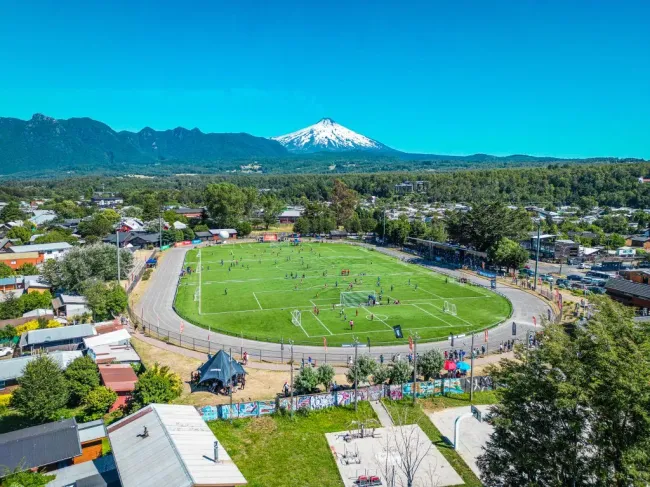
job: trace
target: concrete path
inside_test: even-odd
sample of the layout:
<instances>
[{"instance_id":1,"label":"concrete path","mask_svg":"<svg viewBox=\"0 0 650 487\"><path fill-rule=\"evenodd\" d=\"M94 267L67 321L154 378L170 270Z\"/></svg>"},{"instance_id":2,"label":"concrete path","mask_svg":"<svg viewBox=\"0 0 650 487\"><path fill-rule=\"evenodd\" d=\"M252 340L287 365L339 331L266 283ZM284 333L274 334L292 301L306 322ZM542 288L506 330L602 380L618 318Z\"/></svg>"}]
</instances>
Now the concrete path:
<instances>
[{"instance_id":1,"label":"concrete path","mask_svg":"<svg viewBox=\"0 0 650 487\"><path fill-rule=\"evenodd\" d=\"M383 427L389 427L393 426L393 422L391 418L383 404L379 401L370 401L370 404L382 426Z\"/></svg>"},{"instance_id":2,"label":"concrete path","mask_svg":"<svg viewBox=\"0 0 650 487\"><path fill-rule=\"evenodd\" d=\"M474 473L480 478L480 471L476 463L477 458L483 453L483 449L494 429L489 423L485 422L480 423L473 417L469 417L462 420L460 426L460 439L457 451ZM429 417L438 430L452 442L454 438L454 425L456 418L462 415L470 413L470 406L445 409L434 413L430 413ZM491 406L477 406L477 408L483 412L488 412Z\"/></svg>"},{"instance_id":3,"label":"concrete path","mask_svg":"<svg viewBox=\"0 0 650 487\"><path fill-rule=\"evenodd\" d=\"M152 275L147 288L134 310L136 314L150 324L156 326L161 330L177 334L182 320L173 309L173 304L177 287L187 248L174 248L165 252L161 257L158 268ZM497 349L499 343L513 338L511 331L512 320L517 322L517 339L525 340L527 330L533 329L532 316L547 315L548 304L542 299L519 289L501 286L499 291L513 303L513 317L489 331L489 350ZM256 341L218 334L184 321L183 339L193 339L210 340L218 349L223 346L241 350L247 350L253 361L262 356L262 360L280 362L282 356L285 362L289 354L287 345L282 352L280 344ZM294 352L297 361L310 356L319 363L323 361L342 364L347 363L351 353L349 348L337 347L330 347L326 355L322 347L295 345ZM394 346L372 347L371 354L376 357L381 355L408 354L408 345L396 345ZM489 280L481 277L441 268L444 273L460 277L466 277L471 281L484 286L489 286ZM418 351L423 352L431 348L450 349L450 344L447 340L440 342L419 344ZM471 349L471 336L455 339L454 348L461 348L467 350ZM476 346L483 346L483 333L476 336ZM409 255L394 251L397 257ZM426 266L434 270L433 266Z\"/></svg>"}]
</instances>

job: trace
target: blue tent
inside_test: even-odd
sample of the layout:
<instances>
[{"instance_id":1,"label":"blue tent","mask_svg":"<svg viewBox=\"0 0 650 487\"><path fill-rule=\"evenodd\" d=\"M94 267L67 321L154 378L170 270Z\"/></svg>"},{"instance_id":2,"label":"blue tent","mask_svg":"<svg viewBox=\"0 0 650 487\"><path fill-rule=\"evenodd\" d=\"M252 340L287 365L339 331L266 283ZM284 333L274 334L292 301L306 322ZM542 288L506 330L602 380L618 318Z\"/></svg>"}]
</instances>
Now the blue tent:
<instances>
[{"instance_id":1,"label":"blue tent","mask_svg":"<svg viewBox=\"0 0 650 487\"><path fill-rule=\"evenodd\" d=\"M225 385L229 383L232 378L238 375L242 375L246 373L244 369L236 360L231 358L225 351L221 350L211 358L198 369L200 373L200 378L199 383L210 380L216 380Z\"/></svg>"}]
</instances>

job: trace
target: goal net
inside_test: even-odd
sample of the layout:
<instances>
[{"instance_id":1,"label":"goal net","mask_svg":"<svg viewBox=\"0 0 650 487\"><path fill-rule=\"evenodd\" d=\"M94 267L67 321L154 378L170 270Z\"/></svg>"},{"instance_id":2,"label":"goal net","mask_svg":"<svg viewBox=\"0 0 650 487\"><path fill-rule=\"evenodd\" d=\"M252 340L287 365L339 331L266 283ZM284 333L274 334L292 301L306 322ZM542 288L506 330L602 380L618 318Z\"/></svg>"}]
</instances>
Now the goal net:
<instances>
[{"instance_id":1,"label":"goal net","mask_svg":"<svg viewBox=\"0 0 650 487\"><path fill-rule=\"evenodd\" d=\"M372 302L373 299L376 299L374 291L370 290L365 290L359 291L340 292L340 305L344 307L354 307L362 305L363 306L367 305Z\"/></svg>"},{"instance_id":2,"label":"goal net","mask_svg":"<svg viewBox=\"0 0 650 487\"><path fill-rule=\"evenodd\" d=\"M299 310L295 310L291 311L291 319L292 323L296 326L301 326L301 311Z\"/></svg>"},{"instance_id":3,"label":"goal net","mask_svg":"<svg viewBox=\"0 0 650 487\"><path fill-rule=\"evenodd\" d=\"M443 308L444 312L452 315L455 316L457 315L457 311L456 304L450 303L446 301L445 300Z\"/></svg>"}]
</instances>

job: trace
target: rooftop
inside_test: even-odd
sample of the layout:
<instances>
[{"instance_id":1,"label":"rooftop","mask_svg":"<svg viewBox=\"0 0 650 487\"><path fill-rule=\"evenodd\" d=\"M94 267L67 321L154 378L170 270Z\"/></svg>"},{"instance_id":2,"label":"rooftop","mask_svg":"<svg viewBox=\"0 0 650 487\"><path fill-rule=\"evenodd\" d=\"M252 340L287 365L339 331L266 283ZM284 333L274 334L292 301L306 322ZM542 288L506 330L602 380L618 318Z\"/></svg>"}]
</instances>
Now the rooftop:
<instances>
[{"instance_id":1,"label":"rooftop","mask_svg":"<svg viewBox=\"0 0 650 487\"><path fill-rule=\"evenodd\" d=\"M99 365L99 371L102 382L105 386L117 392L128 392L133 391L138 380L138 378L130 365L126 364L107 364L103 365Z\"/></svg>"},{"instance_id":2,"label":"rooftop","mask_svg":"<svg viewBox=\"0 0 650 487\"><path fill-rule=\"evenodd\" d=\"M20 346L22 347L61 341L82 338L92 336L96 334L93 326L89 324L81 324L79 325L74 325L57 328L50 328L33 330L26 332L21 335Z\"/></svg>"},{"instance_id":3,"label":"rooftop","mask_svg":"<svg viewBox=\"0 0 650 487\"><path fill-rule=\"evenodd\" d=\"M9 380L14 380L22 376L25 366L30 362L40 356L37 355L28 355L0 361L0 380L8 381ZM81 351L56 351L46 355L55 361L61 369L65 369L74 360L82 356L83 355Z\"/></svg>"},{"instance_id":4,"label":"rooftop","mask_svg":"<svg viewBox=\"0 0 650 487\"><path fill-rule=\"evenodd\" d=\"M214 454L216 438L193 406L153 404L113 424L108 428L108 432L117 467L123 487L196 486L202 485L225 486L246 485L247 482L219 441L217 446L219 461L215 463Z\"/></svg>"},{"instance_id":5,"label":"rooftop","mask_svg":"<svg viewBox=\"0 0 650 487\"><path fill-rule=\"evenodd\" d=\"M99 335L90 337L84 338L84 344L86 348L95 347L101 345L108 345L121 343L126 342L132 337L126 329L121 329L119 330L113 331Z\"/></svg>"},{"instance_id":6,"label":"rooftop","mask_svg":"<svg viewBox=\"0 0 650 487\"><path fill-rule=\"evenodd\" d=\"M650 299L650 285L647 284L637 283L623 279L609 279L604 287L609 291L611 290L618 294L624 294L633 297L637 297L646 299Z\"/></svg>"},{"instance_id":7,"label":"rooftop","mask_svg":"<svg viewBox=\"0 0 650 487\"><path fill-rule=\"evenodd\" d=\"M9 248L9 251L14 253L33 252L37 252L41 253L54 251L65 250L72 248L70 244L66 242L60 242L56 243L41 244L27 245L20 245L14 246Z\"/></svg>"}]
</instances>

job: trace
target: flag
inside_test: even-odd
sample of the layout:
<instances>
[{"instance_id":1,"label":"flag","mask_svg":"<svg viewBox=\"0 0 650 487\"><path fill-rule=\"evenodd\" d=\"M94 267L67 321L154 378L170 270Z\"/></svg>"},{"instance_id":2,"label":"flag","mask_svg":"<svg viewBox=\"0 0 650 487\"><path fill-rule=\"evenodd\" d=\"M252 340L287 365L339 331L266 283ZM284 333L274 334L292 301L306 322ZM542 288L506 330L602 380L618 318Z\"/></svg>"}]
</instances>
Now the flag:
<instances>
[{"instance_id":1,"label":"flag","mask_svg":"<svg viewBox=\"0 0 650 487\"><path fill-rule=\"evenodd\" d=\"M532 317L532 318L534 326L536 327L537 325L537 321L535 316Z\"/></svg>"},{"instance_id":2,"label":"flag","mask_svg":"<svg viewBox=\"0 0 650 487\"><path fill-rule=\"evenodd\" d=\"M184 324L181 320L180 324L180 328L179 326L180 332L182 334L184 330Z\"/></svg>"},{"instance_id":3,"label":"flag","mask_svg":"<svg viewBox=\"0 0 650 487\"><path fill-rule=\"evenodd\" d=\"M484 334L484 340L487 344L488 340L488 329L485 329Z\"/></svg>"},{"instance_id":4,"label":"flag","mask_svg":"<svg viewBox=\"0 0 650 487\"><path fill-rule=\"evenodd\" d=\"M323 337L323 343L325 351L326 353L327 351L327 342L326 337Z\"/></svg>"},{"instance_id":5,"label":"flag","mask_svg":"<svg viewBox=\"0 0 650 487\"><path fill-rule=\"evenodd\" d=\"M413 351L413 341L412 337L409 336L409 350L412 351Z\"/></svg>"}]
</instances>

